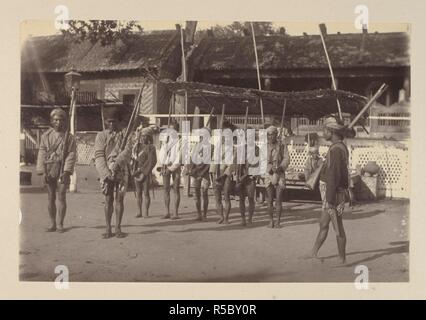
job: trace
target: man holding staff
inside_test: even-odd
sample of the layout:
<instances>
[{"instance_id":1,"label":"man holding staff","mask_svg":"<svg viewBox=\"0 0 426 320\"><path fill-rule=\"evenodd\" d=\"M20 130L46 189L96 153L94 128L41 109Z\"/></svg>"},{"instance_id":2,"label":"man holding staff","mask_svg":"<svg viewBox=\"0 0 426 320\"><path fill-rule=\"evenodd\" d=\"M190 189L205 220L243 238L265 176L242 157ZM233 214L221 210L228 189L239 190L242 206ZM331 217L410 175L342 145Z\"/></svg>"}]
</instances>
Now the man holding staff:
<instances>
[{"instance_id":1,"label":"man holding staff","mask_svg":"<svg viewBox=\"0 0 426 320\"><path fill-rule=\"evenodd\" d=\"M47 187L48 197L48 210L51 224L46 231L51 232L57 231L62 233L64 230L63 226L66 212L66 190L70 183L70 177L74 170L76 159L76 144L74 136L70 134L66 135L66 125L67 115L62 109L56 108L50 114L51 127L42 135L38 154L36 170L38 175L44 175L44 179ZM56 206L56 191L58 194L58 209ZM58 224L55 218L58 212ZM65 143L66 136L68 141Z\"/></svg>"},{"instance_id":2,"label":"man holding staff","mask_svg":"<svg viewBox=\"0 0 426 320\"><path fill-rule=\"evenodd\" d=\"M123 142L124 138L124 134L123 130L119 130L118 122L121 115L117 109L112 109L105 117L105 125L106 129L98 133L95 140L95 165L100 178L102 192L105 196L105 208L106 232L101 236L105 239L111 238L113 234L111 230L111 221L114 208L114 199L115 201L115 211L116 215L115 234L116 238L123 238L124 234L121 231L121 222L124 210L124 197L127 190L129 172L128 169L128 164L130 160L131 150L128 143L125 149L121 151L120 146Z\"/></svg>"}]
</instances>

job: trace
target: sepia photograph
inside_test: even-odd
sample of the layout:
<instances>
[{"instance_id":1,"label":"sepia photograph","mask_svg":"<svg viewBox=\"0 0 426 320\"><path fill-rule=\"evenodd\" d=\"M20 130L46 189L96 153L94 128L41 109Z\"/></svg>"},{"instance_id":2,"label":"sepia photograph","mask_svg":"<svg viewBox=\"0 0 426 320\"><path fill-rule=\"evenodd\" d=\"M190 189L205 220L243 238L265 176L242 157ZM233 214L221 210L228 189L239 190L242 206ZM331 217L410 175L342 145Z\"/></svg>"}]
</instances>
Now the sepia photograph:
<instances>
[{"instance_id":1,"label":"sepia photograph","mask_svg":"<svg viewBox=\"0 0 426 320\"><path fill-rule=\"evenodd\" d=\"M407 23L370 23L362 18L361 7L358 21L336 22L306 21L225 21L189 20L178 21L100 20L25 20L20 23L20 49L19 282L144 282L242 283L357 283L361 286L369 282L406 283L410 281L409 251L411 154L411 25Z\"/></svg>"}]
</instances>

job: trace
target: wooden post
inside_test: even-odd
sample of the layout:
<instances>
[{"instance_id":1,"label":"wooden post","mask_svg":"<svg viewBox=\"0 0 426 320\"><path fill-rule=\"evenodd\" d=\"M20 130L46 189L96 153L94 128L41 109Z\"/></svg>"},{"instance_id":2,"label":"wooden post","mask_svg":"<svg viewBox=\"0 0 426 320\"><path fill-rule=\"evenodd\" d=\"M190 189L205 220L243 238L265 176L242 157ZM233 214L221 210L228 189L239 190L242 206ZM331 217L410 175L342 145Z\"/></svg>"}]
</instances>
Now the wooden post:
<instances>
[{"instance_id":1,"label":"wooden post","mask_svg":"<svg viewBox=\"0 0 426 320\"><path fill-rule=\"evenodd\" d=\"M184 46L183 30L181 25L180 27L180 32L181 42L182 60L182 78L185 83L186 81L187 76L186 71L186 60Z\"/></svg>"},{"instance_id":2,"label":"wooden post","mask_svg":"<svg viewBox=\"0 0 426 320\"><path fill-rule=\"evenodd\" d=\"M194 113L194 115L196 115L193 119L193 129L199 129L200 127L200 117L198 115L200 114L200 110L198 106L195 106Z\"/></svg>"},{"instance_id":3,"label":"wooden post","mask_svg":"<svg viewBox=\"0 0 426 320\"><path fill-rule=\"evenodd\" d=\"M322 26L320 24L320 35L326 58L328 65L332 81L332 83L334 90L337 90L337 86L335 80L334 74L333 71L327 50L323 34ZM340 103L338 99L336 99L337 103L339 117L342 121L343 120ZM326 26L324 25L323 25L324 27Z\"/></svg>"},{"instance_id":4,"label":"wooden post","mask_svg":"<svg viewBox=\"0 0 426 320\"><path fill-rule=\"evenodd\" d=\"M73 95L71 108L72 108L71 114L70 125L70 132L74 137L75 139L76 119L76 106L77 94L76 89L73 88L72 95ZM77 192L77 182L76 165L73 173L70 178L70 184L69 188L70 192Z\"/></svg>"},{"instance_id":5,"label":"wooden post","mask_svg":"<svg viewBox=\"0 0 426 320\"><path fill-rule=\"evenodd\" d=\"M405 100L408 100L410 96L410 78L407 76L404 77L403 87L405 91Z\"/></svg>"},{"instance_id":6,"label":"wooden post","mask_svg":"<svg viewBox=\"0 0 426 320\"><path fill-rule=\"evenodd\" d=\"M392 104L391 103L390 91L389 89L386 93L385 99L386 99L385 105L388 107Z\"/></svg>"},{"instance_id":7,"label":"wooden post","mask_svg":"<svg viewBox=\"0 0 426 320\"><path fill-rule=\"evenodd\" d=\"M188 97L186 89L185 91L184 109L185 111L185 121L188 121L188 106L187 108L188 102ZM191 177L190 175L186 175L186 182L187 196L190 197L191 197L190 186L191 188ZM186 81L185 79L184 81ZM182 131L182 128L181 129ZM189 146L188 147L189 149Z\"/></svg>"},{"instance_id":8,"label":"wooden post","mask_svg":"<svg viewBox=\"0 0 426 320\"><path fill-rule=\"evenodd\" d=\"M104 110L104 104L101 104L101 115L102 125L102 129L105 130L105 125Z\"/></svg>"},{"instance_id":9,"label":"wooden post","mask_svg":"<svg viewBox=\"0 0 426 320\"><path fill-rule=\"evenodd\" d=\"M40 134L41 129L37 128L39 129L36 129L37 141L37 145L36 143L37 150L40 146L41 138L41 132Z\"/></svg>"},{"instance_id":10,"label":"wooden post","mask_svg":"<svg viewBox=\"0 0 426 320\"><path fill-rule=\"evenodd\" d=\"M257 74L258 85L258 89L261 91L262 90L260 74L260 71L258 59L256 41L254 31L253 23L251 22L250 22L252 33L253 42L254 48L255 57ZM260 105L262 122L262 126L264 129L265 125L265 122L263 108L263 101L261 96L260 98Z\"/></svg>"}]
</instances>

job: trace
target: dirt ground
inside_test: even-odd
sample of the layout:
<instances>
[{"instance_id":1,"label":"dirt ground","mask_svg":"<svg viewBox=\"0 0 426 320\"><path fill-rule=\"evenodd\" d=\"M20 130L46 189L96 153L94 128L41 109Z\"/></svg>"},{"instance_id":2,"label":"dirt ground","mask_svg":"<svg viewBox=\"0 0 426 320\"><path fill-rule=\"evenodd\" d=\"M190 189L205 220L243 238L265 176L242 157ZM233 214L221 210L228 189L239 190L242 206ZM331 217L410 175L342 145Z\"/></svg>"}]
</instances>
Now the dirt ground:
<instances>
[{"instance_id":1,"label":"dirt ground","mask_svg":"<svg viewBox=\"0 0 426 320\"><path fill-rule=\"evenodd\" d=\"M181 220L164 220L160 218L165 213L161 188L156 191L148 219L135 219L136 203L132 192L127 192L122 230L128 235L123 239L113 238L105 240L100 237L104 230L103 197L97 190L81 190L77 193L67 195L68 205L65 234L44 232L48 225L47 196L42 188L28 187L21 189L21 209L22 213L20 255L20 279L26 281L53 281L57 276L54 269L58 265L68 266L71 281L97 281L134 282L139 281L164 282L353 282L357 275L354 268L358 265L368 266L370 282L397 282L408 281L408 218L409 202L402 200L386 200L360 205L345 211L344 222L347 235L347 265L338 266L336 242L332 227L320 254L321 259L301 260L301 256L310 250L318 230L317 220L321 205L317 202L285 202L283 229L268 229L266 207L257 204L253 227L241 227L237 200L232 201L231 225L216 225L217 218L211 196L207 222L196 222L194 200L183 195L181 203Z\"/></svg>"}]
</instances>

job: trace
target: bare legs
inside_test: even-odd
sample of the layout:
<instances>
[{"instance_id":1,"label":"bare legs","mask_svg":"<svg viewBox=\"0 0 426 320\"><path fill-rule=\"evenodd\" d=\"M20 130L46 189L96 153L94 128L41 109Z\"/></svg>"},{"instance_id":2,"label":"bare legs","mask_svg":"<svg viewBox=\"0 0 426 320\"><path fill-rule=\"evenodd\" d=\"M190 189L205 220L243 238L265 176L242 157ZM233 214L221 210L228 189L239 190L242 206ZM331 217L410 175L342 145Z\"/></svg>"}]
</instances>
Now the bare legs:
<instances>
[{"instance_id":1,"label":"bare legs","mask_svg":"<svg viewBox=\"0 0 426 320\"><path fill-rule=\"evenodd\" d=\"M312 257L317 257L319 249L323 244L328 235L330 219L330 215L328 214L326 210L322 210L321 215L319 221L319 231L311 253Z\"/></svg>"},{"instance_id":2,"label":"bare legs","mask_svg":"<svg viewBox=\"0 0 426 320\"><path fill-rule=\"evenodd\" d=\"M147 180L149 178L145 178L145 180L141 182L134 180L135 186L138 213L137 213L136 217L142 217L147 218L149 215L149 209L151 200L150 198L149 189L150 187Z\"/></svg>"},{"instance_id":3,"label":"bare legs","mask_svg":"<svg viewBox=\"0 0 426 320\"><path fill-rule=\"evenodd\" d=\"M123 235L121 231L121 223L124 211L124 193L119 191L116 191L115 200L116 198L115 209L116 218L115 229L116 237L121 238Z\"/></svg>"},{"instance_id":4,"label":"bare legs","mask_svg":"<svg viewBox=\"0 0 426 320\"><path fill-rule=\"evenodd\" d=\"M200 220L201 221L207 217L208 206L209 202L208 195L208 186L207 188L202 185L202 182L203 178L197 178L194 180L195 198L195 203L197 211L197 216L196 220ZM203 206L203 210L202 211L201 206Z\"/></svg>"},{"instance_id":5,"label":"bare legs","mask_svg":"<svg viewBox=\"0 0 426 320\"><path fill-rule=\"evenodd\" d=\"M267 195L268 212L270 220L270 222L268 226L270 228L280 228L281 217L282 213L282 205L284 189L283 187L278 185L275 187L270 184L266 189ZM277 214L277 220L275 223L274 218L274 208L273 204L274 200L274 195L276 199L275 207Z\"/></svg>"},{"instance_id":6,"label":"bare legs","mask_svg":"<svg viewBox=\"0 0 426 320\"><path fill-rule=\"evenodd\" d=\"M112 219L112 215L115 209L115 213L116 217L115 228L117 238L123 237L121 230L121 223L124 211L124 198L125 192L118 191L114 190L114 184L110 184L108 187L107 193L105 196L105 204L104 209L106 225L106 232L102 236L105 240L113 236L112 231L111 221ZM114 195L115 197L115 208L114 207Z\"/></svg>"},{"instance_id":7,"label":"bare legs","mask_svg":"<svg viewBox=\"0 0 426 320\"><path fill-rule=\"evenodd\" d=\"M175 207L174 205L175 212L172 218L173 219L178 219L179 217L178 213L179 209L180 201L180 172L174 172L172 173L163 175L164 197L165 204L166 208L166 215L162 218L170 218L170 194L171 188L173 187L174 196L175 200ZM172 187L171 185L171 176L173 176L173 185Z\"/></svg>"},{"instance_id":8,"label":"bare legs","mask_svg":"<svg viewBox=\"0 0 426 320\"><path fill-rule=\"evenodd\" d=\"M108 192L108 193L105 197L105 204L104 208L106 225L106 231L103 235L104 238L110 238L112 235L111 227L111 223L112 215L114 210L113 206L114 202L114 197L113 192Z\"/></svg>"},{"instance_id":9,"label":"bare legs","mask_svg":"<svg viewBox=\"0 0 426 320\"><path fill-rule=\"evenodd\" d=\"M56 186L57 186L56 182L52 183L47 183L48 201L48 209L49 217L51 221L50 227L46 230L49 231L56 231Z\"/></svg>"},{"instance_id":10,"label":"bare legs","mask_svg":"<svg viewBox=\"0 0 426 320\"><path fill-rule=\"evenodd\" d=\"M51 221L50 226L46 231L64 231L63 226L67 208L66 201L66 196L67 184L62 184L54 181L46 184L48 193L48 209L49 217ZM56 206L56 191L58 191L58 209ZM57 224L56 217L58 213L58 222Z\"/></svg>"},{"instance_id":11,"label":"bare legs","mask_svg":"<svg viewBox=\"0 0 426 320\"><path fill-rule=\"evenodd\" d=\"M175 213L172 219L178 219L179 217L178 213L180 204L180 175L176 174L174 174L173 177L173 188L175 200Z\"/></svg>"},{"instance_id":12,"label":"bare legs","mask_svg":"<svg viewBox=\"0 0 426 320\"><path fill-rule=\"evenodd\" d=\"M223 211L222 196L222 185L215 183L214 188L214 194L215 198L217 215L219 216L219 219L217 223L220 224L224 221Z\"/></svg>"},{"instance_id":13,"label":"bare legs","mask_svg":"<svg viewBox=\"0 0 426 320\"><path fill-rule=\"evenodd\" d=\"M214 191L216 204L216 208L217 212L220 217L218 221L219 224L229 224L229 215L231 208L231 204L230 195L232 187L232 180L227 176L223 184L216 182L214 186ZM222 199L222 194L223 192L225 202L225 206L223 208Z\"/></svg>"},{"instance_id":14,"label":"bare legs","mask_svg":"<svg viewBox=\"0 0 426 320\"><path fill-rule=\"evenodd\" d=\"M230 182L231 182L229 178L228 177L225 181L224 192L224 199L225 203L224 210L224 219L223 224L229 224L229 216L231 208L230 189Z\"/></svg>"},{"instance_id":15,"label":"bare legs","mask_svg":"<svg viewBox=\"0 0 426 320\"><path fill-rule=\"evenodd\" d=\"M207 216L208 207L209 203L208 190L208 188L202 188L203 207L203 218L206 218Z\"/></svg>"},{"instance_id":16,"label":"bare legs","mask_svg":"<svg viewBox=\"0 0 426 320\"><path fill-rule=\"evenodd\" d=\"M166 218L170 218L170 190L171 188L170 183L171 175L169 174L165 174L164 176L163 174L163 179L164 195L164 199L166 210L166 214L163 218L168 219Z\"/></svg>"},{"instance_id":17,"label":"bare legs","mask_svg":"<svg viewBox=\"0 0 426 320\"><path fill-rule=\"evenodd\" d=\"M58 190L58 216L59 220L58 227L58 231L64 231L63 226L67 208L66 197L67 184L61 184L60 182Z\"/></svg>"},{"instance_id":18,"label":"bare legs","mask_svg":"<svg viewBox=\"0 0 426 320\"><path fill-rule=\"evenodd\" d=\"M244 227L246 224L251 225L252 223L252 219L255 207L255 199L256 185L255 181L250 181L250 182L246 184L242 187L242 191L241 191L239 203L240 205L240 210L242 221L241 223ZM246 212L245 199L246 195L247 195L248 201L248 219L246 222L245 210Z\"/></svg>"},{"instance_id":19,"label":"bare legs","mask_svg":"<svg viewBox=\"0 0 426 320\"><path fill-rule=\"evenodd\" d=\"M328 234L330 221L331 221L336 234L336 238L339 256L341 263L346 263L346 238L345 231L343 225L342 216L338 216L336 212L331 215L327 210L323 210L320 217L319 223L320 229L310 255L312 257L317 257L319 250L323 244Z\"/></svg>"}]
</instances>

